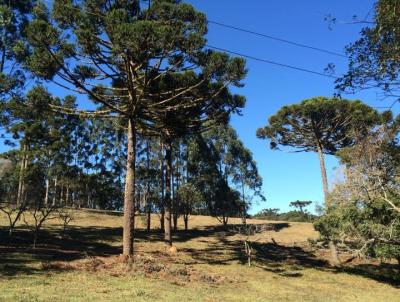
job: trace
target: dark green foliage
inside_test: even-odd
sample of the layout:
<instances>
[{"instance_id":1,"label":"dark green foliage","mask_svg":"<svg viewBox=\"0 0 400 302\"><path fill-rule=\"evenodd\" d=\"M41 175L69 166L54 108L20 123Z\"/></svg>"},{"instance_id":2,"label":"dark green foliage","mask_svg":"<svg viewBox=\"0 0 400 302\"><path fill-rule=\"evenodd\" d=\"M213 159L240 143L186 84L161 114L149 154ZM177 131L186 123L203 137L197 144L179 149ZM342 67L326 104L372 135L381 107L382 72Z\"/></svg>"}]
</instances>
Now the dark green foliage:
<instances>
[{"instance_id":1,"label":"dark green foliage","mask_svg":"<svg viewBox=\"0 0 400 302\"><path fill-rule=\"evenodd\" d=\"M301 103L282 107L277 113L269 118L269 124L265 127L257 130L257 137L271 140L271 148L278 148L280 145L294 148L300 151L309 151L316 152L320 144L323 153L333 155L339 150L354 143L355 139L355 132L359 133L366 132L368 128L375 125L379 120L378 112L360 101L351 101L342 99L319 97L302 101Z\"/></svg>"},{"instance_id":2,"label":"dark green foliage","mask_svg":"<svg viewBox=\"0 0 400 302\"><path fill-rule=\"evenodd\" d=\"M400 223L397 214L390 209L385 202L377 200L367 203L360 203L340 204L328 210L327 214L318 219L314 224L317 231L319 231L323 239L328 240L332 240L346 245L352 250L356 251L359 256L379 257L389 259L400 259Z\"/></svg>"},{"instance_id":3,"label":"dark green foliage","mask_svg":"<svg viewBox=\"0 0 400 302\"><path fill-rule=\"evenodd\" d=\"M31 10L36 1L32 0L21 0L5 1L0 1L0 45L0 101L5 101L10 97L20 94L24 84L25 78L25 73L21 67L20 63L23 62L28 54L27 49L24 43L26 36L26 30Z\"/></svg>"},{"instance_id":4,"label":"dark green foliage","mask_svg":"<svg viewBox=\"0 0 400 302\"><path fill-rule=\"evenodd\" d=\"M298 201L291 202L290 205L291 207L295 207L296 209L298 208L301 212L305 211L303 209L312 204L312 201L304 201L296 200Z\"/></svg>"},{"instance_id":5,"label":"dark green foliage","mask_svg":"<svg viewBox=\"0 0 400 302\"><path fill-rule=\"evenodd\" d=\"M398 50L400 45L400 23L399 23L400 9L399 0L380 0L375 2L374 7L374 17L371 23L367 23L366 27L362 29L359 39L346 48L349 59L348 71L342 78L337 81L337 86L339 93L343 91L353 91L359 89L369 89L373 87L377 87L383 90L386 96L394 97L397 101L398 95L399 83L398 79L400 68L400 59Z\"/></svg>"},{"instance_id":6,"label":"dark green foliage","mask_svg":"<svg viewBox=\"0 0 400 302\"><path fill-rule=\"evenodd\" d=\"M257 219L262 219L276 221L302 222L311 222L318 218L317 217L317 216L310 213L306 211L291 211L287 212L279 213L280 209L263 209L258 213L252 216L252 218Z\"/></svg>"},{"instance_id":7,"label":"dark green foliage","mask_svg":"<svg viewBox=\"0 0 400 302\"><path fill-rule=\"evenodd\" d=\"M340 243L360 256L364 256L399 259L400 253L400 194L398 185L400 166L400 150L398 142L398 130L397 123L392 121L370 132L369 136L361 140L354 146L344 149L339 153L344 165L344 180L336 185L330 195L330 205L325 209L325 213L315 224L315 228L321 233L322 239Z\"/></svg>"}]
</instances>

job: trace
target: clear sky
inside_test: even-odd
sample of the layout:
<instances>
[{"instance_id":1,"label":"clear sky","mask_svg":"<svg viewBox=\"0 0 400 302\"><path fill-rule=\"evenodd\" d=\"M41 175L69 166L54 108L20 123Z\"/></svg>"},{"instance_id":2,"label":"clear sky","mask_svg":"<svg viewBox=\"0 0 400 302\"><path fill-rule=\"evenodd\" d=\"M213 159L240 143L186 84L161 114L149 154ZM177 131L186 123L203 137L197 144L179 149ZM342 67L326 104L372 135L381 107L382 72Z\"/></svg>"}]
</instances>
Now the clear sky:
<instances>
[{"instance_id":1,"label":"clear sky","mask_svg":"<svg viewBox=\"0 0 400 302\"><path fill-rule=\"evenodd\" d=\"M322 202L323 198L320 171L317 155L313 153L292 153L270 150L268 142L257 139L255 133L257 128L265 125L268 117L284 105L293 103L316 96L332 96L334 92L334 84L332 79L254 61L248 60L249 73L245 81L246 86L238 92L247 97L247 104L242 116L233 118L232 123L244 143L252 152L264 181L264 192L268 202L252 206L251 214L263 208L280 208L287 211L289 202L299 199ZM206 13L209 20L220 22L313 46L343 53L346 45L358 38L361 24L349 24L355 14L363 18L372 10L373 0L309 0L305 1L285 0L254 0L250 1L214 0L189 0L198 9ZM210 24L207 44L260 58L323 72L328 63L336 63L336 74L345 73L347 61L343 58L293 46L231 30ZM373 106L391 106L390 101L384 101L377 97L376 92L362 92L355 95L342 96L351 99L360 99ZM330 182L337 176L337 160L329 155L326 159ZM338 19L332 30L324 19L329 14Z\"/></svg>"},{"instance_id":2,"label":"clear sky","mask_svg":"<svg viewBox=\"0 0 400 302\"><path fill-rule=\"evenodd\" d=\"M265 125L269 116L273 114L281 107L286 104L296 103L315 96L332 96L334 92L333 79L275 66L251 60L247 62L249 72L244 87L237 92L247 97L247 104L241 117L233 116L232 123L244 143L252 152L264 181L264 192L267 198L267 203L254 205L250 213L254 213L263 208L279 208L286 211L290 202L296 200L311 200L321 203L323 198L319 165L317 155L313 153L292 153L270 150L268 142L257 139L255 135L256 129ZM200 10L207 14L209 20L215 21L289 40L342 53L346 45L358 38L361 24L349 24L355 14L363 18L370 13L373 6L373 0L309 0L305 1L287 0L254 0L250 1L214 0L186 0ZM343 73L346 69L347 59L294 46L231 30L210 24L208 38L209 45L260 58L316 71L323 72L328 63L335 63L337 75ZM360 99L373 106L388 106L391 102L381 100L374 91L359 93L345 97L352 99ZM335 178L337 161L333 156L326 158L329 177L331 181ZM328 15L332 15L339 21L331 30L324 18ZM5 150L5 146L0 143L0 152ZM52 91L62 96L64 92Z\"/></svg>"}]
</instances>

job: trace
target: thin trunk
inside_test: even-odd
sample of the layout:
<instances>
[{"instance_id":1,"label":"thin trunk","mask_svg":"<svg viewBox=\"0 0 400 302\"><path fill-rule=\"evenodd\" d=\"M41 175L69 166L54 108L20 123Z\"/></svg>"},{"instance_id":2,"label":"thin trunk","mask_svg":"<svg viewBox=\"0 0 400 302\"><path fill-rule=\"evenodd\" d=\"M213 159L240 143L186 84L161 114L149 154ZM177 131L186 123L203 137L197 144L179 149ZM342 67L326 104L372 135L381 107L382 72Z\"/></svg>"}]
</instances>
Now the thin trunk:
<instances>
[{"instance_id":1,"label":"thin trunk","mask_svg":"<svg viewBox=\"0 0 400 302\"><path fill-rule=\"evenodd\" d=\"M166 146L166 163L167 161L166 169L165 192L165 203L164 201L165 209L165 242L170 245L172 245L171 230L171 195L171 187L172 165L172 144L170 139L168 139Z\"/></svg>"},{"instance_id":2,"label":"thin trunk","mask_svg":"<svg viewBox=\"0 0 400 302\"><path fill-rule=\"evenodd\" d=\"M49 195L49 179L46 179L46 183L45 194L45 198L44 203L46 207L48 205Z\"/></svg>"},{"instance_id":3,"label":"thin trunk","mask_svg":"<svg viewBox=\"0 0 400 302\"><path fill-rule=\"evenodd\" d=\"M164 204L165 200L164 193L165 186L164 171L164 160L163 155L164 145L162 141L160 139L160 144L161 156L160 162L161 182L161 202L160 211L161 215L160 220L160 228L163 232L165 229L165 209Z\"/></svg>"},{"instance_id":4,"label":"thin trunk","mask_svg":"<svg viewBox=\"0 0 400 302\"><path fill-rule=\"evenodd\" d=\"M22 152L23 152L20 165L20 170L18 186L17 197L16 204L18 205L22 203L22 201L24 193L24 174L26 170L25 170L27 166L26 151L27 153L27 146L28 145L24 144Z\"/></svg>"},{"instance_id":5,"label":"thin trunk","mask_svg":"<svg viewBox=\"0 0 400 302\"><path fill-rule=\"evenodd\" d=\"M135 198L135 175L136 153L136 132L134 120L130 117L128 124L128 129L127 138L128 138L126 171L125 184L124 204L123 233L123 255L129 257L133 255L134 230Z\"/></svg>"},{"instance_id":6,"label":"thin trunk","mask_svg":"<svg viewBox=\"0 0 400 302\"><path fill-rule=\"evenodd\" d=\"M177 216L176 212L174 212L173 217L173 230L176 231L177 231L178 227L177 225L178 221L178 214Z\"/></svg>"},{"instance_id":7,"label":"thin trunk","mask_svg":"<svg viewBox=\"0 0 400 302\"><path fill-rule=\"evenodd\" d=\"M319 144L317 144L317 151L319 156L320 166L322 179L324 198L325 203L327 206L328 200L329 191L327 175L325 164L324 155L322 150L322 146Z\"/></svg>"},{"instance_id":8,"label":"thin trunk","mask_svg":"<svg viewBox=\"0 0 400 302\"><path fill-rule=\"evenodd\" d=\"M56 204L57 188L57 175L54 180L54 191L53 202L53 206L57 205Z\"/></svg>"},{"instance_id":9,"label":"thin trunk","mask_svg":"<svg viewBox=\"0 0 400 302\"><path fill-rule=\"evenodd\" d=\"M145 203L147 211L147 232L150 232L151 226L151 206L149 198L150 190L150 177L149 173L150 169L150 151L149 140L147 140L146 147L146 157L147 177L147 184L145 198L146 203Z\"/></svg>"},{"instance_id":10,"label":"thin trunk","mask_svg":"<svg viewBox=\"0 0 400 302\"><path fill-rule=\"evenodd\" d=\"M324 197L325 206L329 206L329 202L328 200L329 194L329 190L328 181L325 163L324 156L322 149L321 143L317 143L317 150L319 157L322 180ZM329 240L329 248L331 252L331 261L333 266L340 266L341 262L339 256L338 250L336 244L333 240Z\"/></svg>"},{"instance_id":11,"label":"thin trunk","mask_svg":"<svg viewBox=\"0 0 400 302\"><path fill-rule=\"evenodd\" d=\"M188 217L189 219L188 215L184 215L183 220L184 218L184 223L185 231L189 230L188 229Z\"/></svg>"},{"instance_id":12,"label":"thin trunk","mask_svg":"<svg viewBox=\"0 0 400 302\"><path fill-rule=\"evenodd\" d=\"M60 193L60 198L59 196L60 203L59 201L60 206L63 206L64 204L64 198L63 200L64 196L64 185L62 182Z\"/></svg>"},{"instance_id":13,"label":"thin trunk","mask_svg":"<svg viewBox=\"0 0 400 302\"><path fill-rule=\"evenodd\" d=\"M65 203L68 207L69 200L69 196L70 194L69 190L69 186L67 184L66 190Z\"/></svg>"},{"instance_id":14,"label":"thin trunk","mask_svg":"<svg viewBox=\"0 0 400 302\"><path fill-rule=\"evenodd\" d=\"M242 224L245 225L246 225L246 214L247 216L246 210L245 193L245 187L243 178L243 174L241 178L242 188Z\"/></svg>"},{"instance_id":15,"label":"thin trunk","mask_svg":"<svg viewBox=\"0 0 400 302\"><path fill-rule=\"evenodd\" d=\"M151 208L148 204L147 209L147 232L150 232L151 228Z\"/></svg>"}]
</instances>

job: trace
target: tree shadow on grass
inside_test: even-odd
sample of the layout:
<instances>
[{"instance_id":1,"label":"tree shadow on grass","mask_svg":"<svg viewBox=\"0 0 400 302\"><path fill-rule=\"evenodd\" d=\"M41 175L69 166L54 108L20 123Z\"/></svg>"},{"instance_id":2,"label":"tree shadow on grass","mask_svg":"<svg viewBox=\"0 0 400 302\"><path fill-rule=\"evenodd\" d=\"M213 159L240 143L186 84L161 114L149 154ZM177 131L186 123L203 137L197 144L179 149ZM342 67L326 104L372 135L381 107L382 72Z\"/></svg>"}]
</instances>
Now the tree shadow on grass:
<instances>
[{"instance_id":1,"label":"tree shadow on grass","mask_svg":"<svg viewBox=\"0 0 400 302\"><path fill-rule=\"evenodd\" d=\"M316 255L314 251L305 247L281 245L275 242L251 242L252 250L251 265L282 276L289 277L302 277L302 269L310 268L333 273L345 273L360 276L378 281L395 287L400 289L400 273L398 265L390 264L375 265L373 264L364 264L346 265L341 268L337 268L331 267L328 261ZM234 235L235 231L230 231L221 227L209 227L192 231L191 234L186 234L179 238L182 240L189 240L195 237L207 237L208 231L214 238L218 238L217 242L203 241L208 246L204 248L185 248L181 251L188 253L194 259L194 263L199 263L213 265L227 265L238 262L244 265L248 265L248 258L245 253L244 241L228 239L229 235Z\"/></svg>"},{"instance_id":2,"label":"tree shadow on grass","mask_svg":"<svg viewBox=\"0 0 400 302\"><path fill-rule=\"evenodd\" d=\"M78 227L70 227L62 239L59 228L50 227L40 232L38 244L36 248L32 247L33 237L32 233L27 230L16 229L11 237L8 234L8 230L4 228L0 228L0 276L11 276L21 274L30 274L40 271L32 266L42 262L59 261L71 261L85 258L91 256L107 256L118 255L121 251L120 247L108 243L111 241L118 240L122 231L122 228L106 228L90 227L86 228Z\"/></svg>"},{"instance_id":3,"label":"tree shadow on grass","mask_svg":"<svg viewBox=\"0 0 400 302\"><path fill-rule=\"evenodd\" d=\"M32 249L32 234L26 230L17 229L12 237L8 237L8 229L0 227L0 277L9 277L24 274L48 273L34 265L42 262L59 261L71 261L88 257L120 255L122 249L120 245L122 234L122 228L100 227L82 227L70 226L64 238L60 239L60 229L52 226L41 232L37 249ZM292 277L301 277L303 268L310 268L337 273L344 273L357 275L376 280L400 288L400 273L397 266L387 264L382 266L366 264L347 266L339 269L331 268L326 260L317 257L313 251L297 246L287 246L278 244L274 242L252 242L252 265L281 276ZM239 263L246 265L248 260L244 252L244 242L240 240L234 240L228 237L237 234L233 225L227 227L221 226L208 226L187 231L181 230L173 232L173 241L181 243L196 240L192 246L182 248L178 251L190 255L191 261L185 260L187 264L193 264L228 265L234 263ZM163 242L163 233L159 230L152 230L148 233L144 230L137 230L136 237L137 242ZM263 230L267 232L273 231L278 232L291 226L287 223L268 223L262 226Z\"/></svg>"}]
</instances>

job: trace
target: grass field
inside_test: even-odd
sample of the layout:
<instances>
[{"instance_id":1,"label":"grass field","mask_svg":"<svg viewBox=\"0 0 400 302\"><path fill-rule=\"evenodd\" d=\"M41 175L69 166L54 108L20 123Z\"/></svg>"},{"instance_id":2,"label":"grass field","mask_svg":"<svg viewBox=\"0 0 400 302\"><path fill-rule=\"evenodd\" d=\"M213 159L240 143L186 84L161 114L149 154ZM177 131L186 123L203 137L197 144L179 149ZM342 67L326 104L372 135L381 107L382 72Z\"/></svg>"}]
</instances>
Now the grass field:
<instances>
[{"instance_id":1,"label":"grass field","mask_svg":"<svg viewBox=\"0 0 400 302\"><path fill-rule=\"evenodd\" d=\"M179 230L173 234L177 252L171 253L161 241L162 235L156 228L148 234L143 229L138 232L135 244L136 255L132 263L122 263L118 256L121 250L122 216L84 211L74 212L74 217L64 239L60 238L60 227L55 220L44 229L35 250L31 249L31 235L22 227L17 229L12 239L8 238L5 217L0 215L0 301L194 301L263 301L386 301L391 302L400 301L399 272L395 265L387 264L378 265L377 261L351 263L340 269L331 268L327 261L327 252L323 250L313 250L306 241L318 237L311 224L303 223L269 222L258 220L248 220L252 224L264 224L264 231L250 237L254 253L251 267L247 266L247 259L244 254L243 237L220 225L215 218L200 216L191 217L189 231ZM153 225L158 228L158 217L154 214ZM142 219L138 217L137 222L139 229L143 224ZM239 223L239 220L231 219L230 224Z\"/></svg>"}]
</instances>

